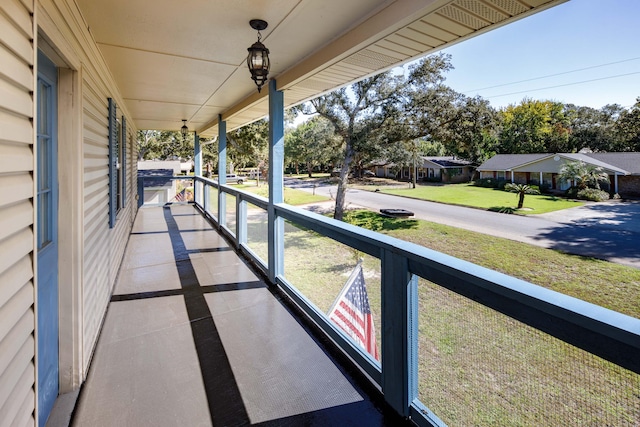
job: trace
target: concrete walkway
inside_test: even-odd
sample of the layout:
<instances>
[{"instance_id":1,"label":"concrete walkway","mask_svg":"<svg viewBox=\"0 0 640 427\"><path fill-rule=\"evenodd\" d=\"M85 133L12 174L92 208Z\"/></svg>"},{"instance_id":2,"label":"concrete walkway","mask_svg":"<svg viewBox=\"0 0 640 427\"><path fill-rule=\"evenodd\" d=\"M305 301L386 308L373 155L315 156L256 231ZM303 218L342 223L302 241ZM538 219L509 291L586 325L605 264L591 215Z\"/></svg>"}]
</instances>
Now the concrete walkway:
<instances>
[{"instance_id":1,"label":"concrete walkway","mask_svg":"<svg viewBox=\"0 0 640 427\"><path fill-rule=\"evenodd\" d=\"M74 426L233 426L248 425L369 426L398 425L398 419L383 414L269 288L191 205L175 205L169 208L144 208L139 211L88 375L79 398L73 420Z\"/></svg>"}]
</instances>

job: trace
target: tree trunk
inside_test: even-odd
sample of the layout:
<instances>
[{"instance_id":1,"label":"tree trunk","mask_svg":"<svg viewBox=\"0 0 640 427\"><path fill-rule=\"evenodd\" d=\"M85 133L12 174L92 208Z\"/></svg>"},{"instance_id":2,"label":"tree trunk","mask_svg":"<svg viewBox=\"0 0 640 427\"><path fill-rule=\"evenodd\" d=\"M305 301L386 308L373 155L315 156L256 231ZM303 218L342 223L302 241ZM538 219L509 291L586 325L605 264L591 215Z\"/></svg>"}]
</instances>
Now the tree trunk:
<instances>
[{"instance_id":1,"label":"tree trunk","mask_svg":"<svg viewBox=\"0 0 640 427\"><path fill-rule=\"evenodd\" d=\"M519 199L517 209L521 209L523 206L525 195L526 194L522 192L520 193L519 194Z\"/></svg>"},{"instance_id":2,"label":"tree trunk","mask_svg":"<svg viewBox=\"0 0 640 427\"><path fill-rule=\"evenodd\" d=\"M336 197L336 201L334 213L334 218L341 221L343 220L345 205L345 200L346 192L348 184L348 178L350 166L353 156L353 151L349 142L347 142L346 153L345 159L341 170Z\"/></svg>"},{"instance_id":3,"label":"tree trunk","mask_svg":"<svg viewBox=\"0 0 640 427\"><path fill-rule=\"evenodd\" d=\"M309 179L310 178L312 178L312 167L313 169L312 163L308 162L307 165L307 170Z\"/></svg>"},{"instance_id":4,"label":"tree trunk","mask_svg":"<svg viewBox=\"0 0 640 427\"><path fill-rule=\"evenodd\" d=\"M414 166L413 170L412 179L412 188L414 189L416 188L417 178L417 167Z\"/></svg>"}]
</instances>

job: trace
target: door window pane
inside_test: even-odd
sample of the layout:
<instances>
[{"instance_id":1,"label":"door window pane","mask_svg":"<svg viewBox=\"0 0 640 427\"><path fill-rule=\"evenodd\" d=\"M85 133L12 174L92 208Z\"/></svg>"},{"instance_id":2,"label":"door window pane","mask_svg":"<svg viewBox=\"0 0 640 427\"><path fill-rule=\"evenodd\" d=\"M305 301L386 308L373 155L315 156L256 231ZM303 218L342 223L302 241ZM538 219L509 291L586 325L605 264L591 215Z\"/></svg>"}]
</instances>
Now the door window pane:
<instances>
[{"instance_id":1,"label":"door window pane","mask_svg":"<svg viewBox=\"0 0 640 427\"><path fill-rule=\"evenodd\" d=\"M43 81L39 79L38 108L38 112L39 116L38 121L38 133L41 135L48 135L49 123L49 118L47 114L48 110L50 85Z\"/></svg>"},{"instance_id":2,"label":"door window pane","mask_svg":"<svg viewBox=\"0 0 640 427\"><path fill-rule=\"evenodd\" d=\"M38 98L38 122L37 126L38 130L37 145L37 177L38 226L39 224L37 239L38 249L44 248L52 239L52 219L54 214L52 203L52 189L53 179L52 175L53 171L51 162L53 155L52 150L51 127L52 125L50 116L52 105L51 106L52 86L44 81L39 79L38 84L39 89Z\"/></svg>"}]
</instances>

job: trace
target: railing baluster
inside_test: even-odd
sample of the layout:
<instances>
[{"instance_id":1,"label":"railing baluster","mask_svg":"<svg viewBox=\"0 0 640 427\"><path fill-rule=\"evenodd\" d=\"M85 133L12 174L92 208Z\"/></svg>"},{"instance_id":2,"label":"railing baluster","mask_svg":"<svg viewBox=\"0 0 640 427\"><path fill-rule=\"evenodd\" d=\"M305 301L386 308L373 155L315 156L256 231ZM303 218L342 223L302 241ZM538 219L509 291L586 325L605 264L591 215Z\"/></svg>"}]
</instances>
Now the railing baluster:
<instances>
[{"instance_id":1,"label":"railing baluster","mask_svg":"<svg viewBox=\"0 0 640 427\"><path fill-rule=\"evenodd\" d=\"M240 193L236 195L236 242L238 245L247 244L247 202L243 200Z\"/></svg>"}]
</instances>

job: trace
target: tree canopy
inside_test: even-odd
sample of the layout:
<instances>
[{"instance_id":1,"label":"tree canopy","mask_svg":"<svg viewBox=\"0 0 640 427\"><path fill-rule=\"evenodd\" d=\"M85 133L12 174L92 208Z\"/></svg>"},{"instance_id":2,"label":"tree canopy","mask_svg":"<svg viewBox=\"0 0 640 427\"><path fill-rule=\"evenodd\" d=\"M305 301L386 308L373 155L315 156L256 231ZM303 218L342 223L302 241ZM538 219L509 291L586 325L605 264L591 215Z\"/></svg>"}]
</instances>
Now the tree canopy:
<instances>
[{"instance_id":1,"label":"tree canopy","mask_svg":"<svg viewBox=\"0 0 640 427\"><path fill-rule=\"evenodd\" d=\"M497 153L542 153L590 151L599 152L640 151L640 96L630 109L613 103L598 109L548 100L523 99L520 103L496 110L482 97L469 97L455 91L445 84L446 73L453 68L450 55L438 54L429 56L406 68L378 74L309 101L286 112L286 119L290 124L297 113L311 114L315 117L287 131L285 138L285 160L296 168L302 164L309 174L318 166L341 167L334 217L341 220L344 210L344 200L349 174L360 175L363 169L379 162L393 163L399 167L416 164L421 155L452 155L479 164ZM268 120L261 120L228 133L228 164L231 171L235 167L266 167L268 154ZM139 159L191 158L193 154L193 136L183 141L179 132L139 131L138 138ZM203 144L204 162L215 164L217 157L216 144Z\"/></svg>"},{"instance_id":2,"label":"tree canopy","mask_svg":"<svg viewBox=\"0 0 640 427\"><path fill-rule=\"evenodd\" d=\"M401 75L390 72L382 73L312 100L299 108L306 114L318 114L330 122L336 135L342 142L341 170L336 199L334 218L342 220L349 173L353 168L357 174L367 163L384 158L403 159L407 161L415 157L416 144L410 142L419 138L436 139L448 123L452 122L455 115L452 103L457 96L455 92L443 84L443 73L450 68L450 57L446 55L433 55L410 67L407 73Z\"/></svg>"},{"instance_id":3,"label":"tree canopy","mask_svg":"<svg viewBox=\"0 0 640 427\"><path fill-rule=\"evenodd\" d=\"M320 116L316 116L305 122L289 132L285 133L285 162L295 165L298 174L298 165L302 163L305 167L309 176L312 177L313 169L318 166L323 165L333 165L340 161L341 141L335 134L332 124L327 120Z\"/></svg>"}]
</instances>

